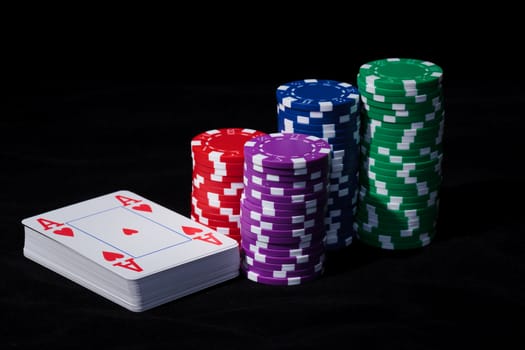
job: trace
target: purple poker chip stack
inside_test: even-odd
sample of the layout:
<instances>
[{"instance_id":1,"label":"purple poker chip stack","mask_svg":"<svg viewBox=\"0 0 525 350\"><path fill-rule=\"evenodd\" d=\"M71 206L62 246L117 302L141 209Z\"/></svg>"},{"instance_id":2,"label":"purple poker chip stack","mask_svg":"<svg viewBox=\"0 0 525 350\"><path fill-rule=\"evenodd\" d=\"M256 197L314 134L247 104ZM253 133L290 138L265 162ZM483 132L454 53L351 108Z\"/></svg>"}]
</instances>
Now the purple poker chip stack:
<instances>
[{"instance_id":1,"label":"purple poker chip stack","mask_svg":"<svg viewBox=\"0 0 525 350\"><path fill-rule=\"evenodd\" d=\"M326 238L326 250L336 250L344 248L350 245L356 232L353 227L358 197L359 154L360 102L358 89L350 84L332 80L307 79L289 82L278 87L276 91L277 102L278 130L284 133L298 133L315 136L323 139L329 143L331 148L331 158L328 194L328 202L325 220Z\"/></svg>"},{"instance_id":2,"label":"purple poker chip stack","mask_svg":"<svg viewBox=\"0 0 525 350\"><path fill-rule=\"evenodd\" d=\"M296 285L319 277L324 270L326 234L325 221L328 194L330 158L330 145L323 139L309 135L289 133L274 133L254 138L244 144L244 190L241 200L241 213L240 217L242 262L241 271L252 281L273 285Z\"/></svg>"}]
</instances>

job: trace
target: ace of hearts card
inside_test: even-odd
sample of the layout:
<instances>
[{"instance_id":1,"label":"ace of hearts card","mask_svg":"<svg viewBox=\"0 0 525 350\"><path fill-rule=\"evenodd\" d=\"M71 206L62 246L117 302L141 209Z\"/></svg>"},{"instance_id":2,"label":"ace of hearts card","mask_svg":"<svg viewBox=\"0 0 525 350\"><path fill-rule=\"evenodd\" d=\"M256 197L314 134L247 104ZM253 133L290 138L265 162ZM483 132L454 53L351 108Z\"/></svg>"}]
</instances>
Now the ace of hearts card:
<instances>
[{"instance_id":1,"label":"ace of hearts card","mask_svg":"<svg viewBox=\"0 0 525 350\"><path fill-rule=\"evenodd\" d=\"M134 311L140 311L238 276L240 260L238 242L184 216L130 191L122 190L27 218L22 220L25 230L24 255L29 258ZM131 290L126 295L122 290Z\"/></svg>"}]
</instances>

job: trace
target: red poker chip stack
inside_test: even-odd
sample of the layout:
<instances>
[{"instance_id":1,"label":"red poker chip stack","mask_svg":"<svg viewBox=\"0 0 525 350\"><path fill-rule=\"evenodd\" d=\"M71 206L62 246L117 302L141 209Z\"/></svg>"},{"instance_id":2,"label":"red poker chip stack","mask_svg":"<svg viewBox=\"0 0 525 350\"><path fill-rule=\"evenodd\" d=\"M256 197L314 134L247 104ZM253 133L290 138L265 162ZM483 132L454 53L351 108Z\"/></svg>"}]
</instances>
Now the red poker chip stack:
<instances>
[{"instance_id":1,"label":"red poker chip stack","mask_svg":"<svg viewBox=\"0 0 525 350\"><path fill-rule=\"evenodd\" d=\"M255 137L267 134L257 130L242 128L225 128L205 131L195 136L191 142L191 149L193 165L191 208L191 219L203 224L240 242L240 200L243 190L244 143Z\"/></svg>"}]
</instances>

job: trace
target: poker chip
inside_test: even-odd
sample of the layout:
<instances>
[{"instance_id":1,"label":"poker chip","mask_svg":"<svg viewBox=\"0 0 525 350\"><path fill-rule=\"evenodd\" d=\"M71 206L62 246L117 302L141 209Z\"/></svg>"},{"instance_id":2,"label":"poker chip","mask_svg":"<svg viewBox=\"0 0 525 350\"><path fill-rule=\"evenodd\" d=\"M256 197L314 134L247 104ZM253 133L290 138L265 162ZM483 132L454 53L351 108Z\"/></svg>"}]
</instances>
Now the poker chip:
<instances>
[{"instance_id":1,"label":"poker chip","mask_svg":"<svg viewBox=\"0 0 525 350\"><path fill-rule=\"evenodd\" d=\"M437 118L436 114L433 114L433 118L429 120L412 122L407 125L407 123L400 123L384 122L379 120L367 118L365 114L362 114L363 125L366 130L371 129L374 133L379 126L379 131L390 132L397 134L402 133L405 135L416 135L421 131L418 129L425 129L435 127L440 124L444 123L444 116L445 116L444 112L439 115L441 118Z\"/></svg>"},{"instance_id":2,"label":"poker chip","mask_svg":"<svg viewBox=\"0 0 525 350\"><path fill-rule=\"evenodd\" d=\"M360 241L367 245L384 249L393 250L404 250L421 248L426 246L430 244L434 238L437 232L430 232L419 235L416 239L412 240L392 240L389 235L383 236L375 235L369 235L358 230L357 236Z\"/></svg>"},{"instance_id":3,"label":"poker chip","mask_svg":"<svg viewBox=\"0 0 525 350\"><path fill-rule=\"evenodd\" d=\"M245 197L249 200L253 199L258 200L265 202L281 203L286 204L300 204L307 203L315 201L322 201L325 196L324 191L312 191L306 194L302 193L301 194L283 195L267 194L266 191L260 191L252 187L250 187L244 191Z\"/></svg>"},{"instance_id":4,"label":"poker chip","mask_svg":"<svg viewBox=\"0 0 525 350\"><path fill-rule=\"evenodd\" d=\"M355 223L363 234L380 235L387 236L393 238L398 238L413 237L419 234L425 233L436 228L436 221L427 221L420 219L403 223L403 228L398 222L393 222L390 224L382 222L382 223L370 220L368 222L364 220Z\"/></svg>"},{"instance_id":5,"label":"poker chip","mask_svg":"<svg viewBox=\"0 0 525 350\"><path fill-rule=\"evenodd\" d=\"M327 142L317 136L288 133L274 133L254 138L244 144L244 190L240 200L241 204L240 229L243 260L242 269L251 280L264 284L279 285L297 284L317 277L323 269L325 246L325 227L324 220L328 194L330 155L331 149ZM295 271L292 277L285 271Z\"/></svg>"},{"instance_id":6,"label":"poker chip","mask_svg":"<svg viewBox=\"0 0 525 350\"><path fill-rule=\"evenodd\" d=\"M432 160L423 162L424 165L419 166L419 163L409 163L408 162L409 166L401 165L404 167L401 169L397 169L393 167L386 165L381 165L381 163L375 161L375 159L368 157L367 160L363 160L363 167L368 171L376 172L380 172L387 176L396 177L415 177L419 176L426 175L433 170L436 174L440 174L441 170L441 163L440 158L434 161Z\"/></svg>"},{"instance_id":7,"label":"poker chip","mask_svg":"<svg viewBox=\"0 0 525 350\"><path fill-rule=\"evenodd\" d=\"M281 218L281 220L276 220L271 217L266 217L266 221L252 215L248 215L243 215L242 221L248 225L254 225L262 229L292 230L299 229L309 229L322 226L323 220L324 218L317 216L311 218L303 221L295 222L283 222Z\"/></svg>"},{"instance_id":8,"label":"poker chip","mask_svg":"<svg viewBox=\"0 0 525 350\"><path fill-rule=\"evenodd\" d=\"M194 214L200 217L202 217L213 220L225 222L232 222L232 223L241 221L240 220L240 214L237 214L223 215L208 211L204 212L203 211L202 209L192 204L191 207L191 214Z\"/></svg>"},{"instance_id":9,"label":"poker chip","mask_svg":"<svg viewBox=\"0 0 525 350\"><path fill-rule=\"evenodd\" d=\"M243 192L244 188L244 184L242 182L238 183L225 183L215 182L210 180L206 181L207 180L200 181L197 179L192 180L192 186L193 186L200 190L204 190L215 193L221 195L231 196L238 195Z\"/></svg>"},{"instance_id":10,"label":"poker chip","mask_svg":"<svg viewBox=\"0 0 525 350\"><path fill-rule=\"evenodd\" d=\"M403 145L399 146L390 144L387 142L382 142L378 141L373 144L368 143L366 140L362 140L361 144L361 148L368 149L368 152L377 153L384 155L391 156L412 157L416 157L428 155L432 154L434 152L442 153L443 148L442 143L425 145L425 147L420 147L408 149Z\"/></svg>"},{"instance_id":11,"label":"poker chip","mask_svg":"<svg viewBox=\"0 0 525 350\"><path fill-rule=\"evenodd\" d=\"M426 93L419 93L415 95L411 96L394 96L386 94L372 93L365 91L361 91L360 93L362 97L369 101L374 101L380 103L403 104L413 104L417 106L420 103L425 103L433 100L442 96L442 91L439 89L433 89Z\"/></svg>"},{"instance_id":12,"label":"poker chip","mask_svg":"<svg viewBox=\"0 0 525 350\"><path fill-rule=\"evenodd\" d=\"M320 242L325 235L325 232L320 232L316 234L311 234L303 235L295 237L280 237L276 236L274 232L269 233L264 235L258 234L241 229L240 233L242 238L240 239L242 240L246 238L256 241L266 243L272 245L284 245L293 248L300 246L302 244L311 245L309 246L315 245L319 240Z\"/></svg>"},{"instance_id":13,"label":"poker chip","mask_svg":"<svg viewBox=\"0 0 525 350\"><path fill-rule=\"evenodd\" d=\"M287 131L291 132L295 131L300 133L304 133L308 132L308 134L322 138L334 138L349 137L353 135L358 130L355 124L350 123L340 124L325 124L317 125L309 124L307 125L299 123L289 118L284 117L281 119L282 123L282 127Z\"/></svg>"},{"instance_id":14,"label":"poker chip","mask_svg":"<svg viewBox=\"0 0 525 350\"><path fill-rule=\"evenodd\" d=\"M277 224L300 224L305 223L309 225L308 223L313 220L323 219L322 213L315 212L311 214L304 215L282 215L284 216L266 215L259 211L250 208L244 205L241 209L244 211L244 218L248 218L260 222L269 222Z\"/></svg>"},{"instance_id":15,"label":"poker chip","mask_svg":"<svg viewBox=\"0 0 525 350\"><path fill-rule=\"evenodd\" d=\"M228 169L212 168L198 163L193 166L193 171L199 173L224 177L233 177L231 178L237 177L243 173L243 168L241 167L236 168L232 169L230 168Z\"/></svg>"},{"instance_id":16,"label":"poker chip","mask_svg":"<svg viewBox=\"0 0 525 350\"><path fill-rule=\"evenodd\" d=\"M209 227L214 227L215 231L218 227L229 230L228 231L228 233L233 232L239 232L240 227L240 223L236 223L228 222L228 223L217 220L213 220L195 215L196 214L191 214L190 217L193 220Z\"/></svg>"},{"instance_id":17,"label":"poker chip","mask_svg":"<svg viewBox=\"0 0 525 350\"><path fill-rule=\"evenodd\" d=\"M352 114L342 114L344 115L337 114L330 117L326 117L326 114L314 117L309 116L300 114L296 114L292 111L287 110L278 108L278 113L281 118L277 121L280 122L286 120L293 125L299 127L313 127L314 129L325 128L329 125L345 128L352 127L353 125L351 118ZM285 124L281 123L280 126L282 126Z\"/></svg>"},{"instance_id":18,"label":"poker chip","mask_svg":"<svg viewBox=\"0 0 525 350\"><path fill-rule=\"evenodd\" d=\"M243 189L239 190L232 190L231 188L228 190L223 190L212 188L205 186L198 186L192 185L192 191L197 193L200 195L206 195L206 199L212 200L227 201L239 201L240 197L243 193Z\"/></svg>"},{"instance_id":19,"label":"poker chip","mask_svg":"<svg viewBox=\"0 0 525 350\"><path fill-rule=\"evenodd\" d=\"M212 162L237 163L244 163L244 158L243 154L244 150L243 146L245 142L253 138L264 134L263 132L255 130L242 128L226 128L210 130L196 135L191 141L191 150L193 159L200 159L205 158Z\"/></svg>"},{"instance_id":20,"label":"poker chip","mask_svg":"<svg viewBox=\"0 0 525 350\"><path fill-rule=\"evenodd\" d=\"M442 156L442 150L440 149L421 154L411 155L398 155L390 154L390 150L387 148L382 149L380 148L375 148L372 150L364 144L361 147L361 155L363 159L367 159L371 157L371 156L378 161L389 162L393 164L400 164L431 161Z\"/></svg>"},{"instance_id":21,"label":"poker chip","mask_svg":"<svg viewBox=\"0 0 525 350\"><path fill-rule=\"evenodd\" d=\"M241 241L254 246L271 250L275 250L279 251L288 252L294 251L298 249L305 249L309 248L316 247L320 244L325 248L326 237L320 240L307 240L296 242L290 242L286 243L278 242L269 242L262 240L258 240L257 237L253 237L248 235L243 235Z\"/></svg>"},{"instance_id":22,"label":"poker chip","mask_svg":"<svg viewBox=\"0 0 525 350\"><path fill-rule=\"evenodd\" d=\"M297 216L305 216L318 215L320 211L324 213L324 209L317 206L308 207L284 208L286 209L277 208L265 207L260 204L262 203L252 203L251 201L244 199L241 195L241 208L246 209L244 213L249 213L250 211L254 211L259 213L262 215L290 218Z\"/></svg>"},{"instance_id":23,"label":"poker chip","mask_svg":"<svg viewBox=\"0 0 525 350\"><path fill-rule=\"evenodd\" d=\"M311 227L306 227L298 226L294 228L293 225L267 223L267 225L262 225L256 222L250 221L242 217L241 218L240 222L241 226L241 231L245 232L249 237L260 240L267 243L273 243L292 244L311 240L313 238L322 238L323 230L323 221Z\"/></svg>"},{"instance_id":24,"label":"poker chip","mask_svg":"<svg viewBox=\"0 0 525 350\"><path fill-rule=\"evenodd\" d=\"M415 88L405 87L402 89L396 89L382 88L376 87L372 85L368 85L366 81L360 77L358 73L357 80L358 86L365 86L363 91L360 87L360 94L366 93L374 95L379 95L395 97L413 97L430 93L434 92L437 88L435 86L431 86L426 88ZM441 83L439 86L440 90L442 88Z\"/></svg>"},{"instance_id":25,"label":"poker chip","mask_svg":"<svg viewBox=\"0 0 525 350\"><path fill-rule=\"evenodd\" d=\"M324 268L320 271L313 274L279 278L265 276L258 273L252 270L241 269L241 272L250 280L260 283L271 285L284 286L288 286L299 285L317 278L324 272Z\"/></svg>"},{"instance_id":26,"label":"poker chip","mask_svg":"<svg viewBox=\"0 0 525 350\"><path fill-rule=\"evenodd\" d=\"M306 79L287 83L279 86L276 90L277 101L286 107L306 111L334 111L341 107L344 110L347 105L354 105L358 103L359 99L359 94L357 88L347 83L329 80Z\"/></svg>"},{"instance_id":27,"label":"poker chip","mask_svg":"<svg viewBox=\"0 0 525 350\"><path fill-rule=\"evenodd\" d=\"M196 163L193 167L193 173L206 174L211 180L212 176L219 176L228 178L232 178L227 180L232 180L239 177L243 175L243 168L241 167L233 169L218 169L209 167Z\"/></svg>"},{"instance_id":28,"label":"poker chip","mask_svg":"<svg viewBox=\"0 0 525 350\"><path fill-rule=\"evenodd\" d=\"M272 264L302 264L307 263L313 260L315 261L319 261L319 259L324 253L324 248L317 251L312 251L308 254L291 256L291 257L274 256L257 252L250 249L249 245L245 245L241 244L243 250L243 254L247 257L249 257L255 261Z\"/></svg>"},{"instance_id":29,"label":"poker chip","mask_svg":"<svg viewBox=\"0 0 525 350\"><path fill-rule=\"evenodd\" d=\"M313 207L316 210L323 210L323 209L327 203L327 199L323 198L322 194L317 198L311 199L303 202L289 203L278 201L259 199L249 196L244 197L247 202L251 202L252 204L265 209L285 210L290 211L305 211ZM213 202L213 206L220 205L220 202ZM224 205L227 206L229 202L223 202Z\"/></svg>"},{"instance_id":30,"label":"poker chip","mask_svg":"<svg viewBox=\"0 0 525 350\"><path fill-rule=\"evenodd\" d=\"M247 168L244 173L244 177L255 184L263 186L271 187L294 188L303 188L311 184L328 179L329 173L328 169L325 168L308 173L304 175L295 175L289 176L272 174L261 172L255 172L251 169Z\"/></svg>"},{"instance_id":31,"label":"poker chip","mask_svg":"<svg viewBox=\"0 0 525 350\"><path fill-rule=\"evenodd\" d=\"M239 239L240 242L240 231L238 228L232 227L224 227L218 226L214 229L218 232L229 236L232 238Z\"/></svg>"},{"instance_id":32,"label":"poker chip","mask_svg":"<svg viewBox=\"0 0 525 350\"><path fill-rule=\"evenodd\" d=\"M315 245L308 247L304 248L290 249L274 249L261 247L256 245L252 244L245 240L246 241L242 241L241 245L244 250L248 250L252 252L266 255L274 257L292 257L309 255L310 254L320 253L324 251L324 244L321 242Z\"/></svg>"},{"instance_id":33,"label":"poker chip","mask_svg":"<svg viewBox=\"0 0 525 350\"><path fill-rule=\"evenodd\" d=\"M389 123L403 123L401 124L416 122L428 122L434 120L443 118L444 112L442 105L434 106L425 111L401 110L391 110L374 108L367 104L363 104L363 108L366 112L362 113L364 118L372 119Z\"/></svg>"},{"instance_id":34,"label":"poker chip","mask_svg":"<svg viewBox=\"0 0 525 350\"><path fill-rule=\"evenodd\" d=\"M357 112L359 109L359 100L357 104L343 104L339 107L335 108L331 111L309 110L303 110L290 108L281 103L279 99L277 99L277 114L284 113L291 115L295 115L301 118L308 118L311 122L315 124L317 120L321 124L328 122L334 122L341 121L341 118L348 118L348 111L351 114Z\"/></svg>"},{"instance_id":35,"label":"poker chip","mask_svg":"<svg viewBox=\"0 0 525 350\"><path fill-rule=\"evenodd\" d=\"M239 210L239 200L215 200L204 197L203 197L201 193L192 193L192 198L194 198L205 206L217 208L229 208L233 211L237 210L238 212Z\"/></svg>"},{"instance_id":36,"label":"poker chip","mask_svg":"<svg viewBox=\"0 0 525 350\"><path fill-rule=\"evenodd\" d=\"M239 128L225 128L205 131L192 138L191 143L192 171L191 219L222 233L226 234L240 242L240 199L244 189L243 179L244 171L244 143L254 138L266 134L258 130Z\"/></svg>"},{"instance_id":37,"label":"poker chip","mask_svg":"<svg viewBox=\"0 0 525 350\"><path fill-rule=\"evenodd\" d=\"M291 132L295 131L309 135L312 134L309 132L316 133L313 136L324 138L345 137L355 133L359 134L360 121L353 119L355 113L352 115L346 115L346 117L334 122L326 121L323 123L314 123L291 116L284 113L280 113L277 123L278 130L286 130L286 132ZM309 133L305 133L306 130Z\"/></svg>"},{"instance_id":38,"label":"poker chip","mask_svg":"<svg viewBox=\"0 0 525 350\"><path fill-rule=\"evenodd\" d=\"M361 132L358 204L353 226L358 239L365 244L384 249L416 249L430 244L436 233L439 210L439 196L442 178L443 141L444 121L442 77L443 71L439 66L431 62L408 58L389 58L369 62L361 66L357 78L362 106L361 114L362 118Z\"/></svg>"},{"instance_id":39,"label":"poker chip","mask_svg":"<svg viewBox=\"0 0 525 350\"><path fill-rule=\"evenodd\" d=\"M441 110L442 104L442 99L441 95L440 95L429 100L425 100L424 102L410 103L409 102L403 103L393 103L381 102L374 99L369 99L366 95L362 95L361 99L364 105L374 107L380 110L406 111L421 112L429 112Z\"/></svg>"},{"instance_id":40,"label":"poker chip","mask_svg":"<svg viewBox=\"0 0 525 350\"><path fill-rule=\"evenodd\" d=\"M326 142L318 137L300 134L288 134L275 133L258 137L257 140L253 140L246 142L244 148L246 163L255 165L261 167L273 169L297 169L322 168L329 160L330 147Z\"/></svg>"},{"instance_id":41,"label":"poker chip","mask_svg":"<svg viewBox=\"0 0 525 350\"><path fill-rule=\"evenodd\" d=\"M441 67L432 62L411 58L386 58L372 61L360 66L358 77L358 81L364 81L366 85L380 88L396 90L430 88L435 87L437 90L442 80L443 71ZM361 84L358 85L361 91Z\"/></svg>"},{"instance_id":42,"label":"poker chip","mask_svg":"<svg viewBox=\"0 0 525 350\"><path fill-rule=\"evenodd\" d=\"M260 177L254 176L249 177L244 177L243 180L245 186L251 186L252 189L269 195L278 196L290 196L304 194L305 192L310 193L314 193L325 190L329 183L328 179L323 179L308 184L306 181L300 181L289 183L284 183L284 185L278 186L273 182L264 181Z\"/></svg>"},{"instance_id":43,"label":"poker chip","mask_svg":"<svg viewBox=\"0 0 525 350\"><path fill-rule=\"evenodd\" d=\"M278 182L294 182L303 181L311 179L326 178L329 176L330 169L324 165L317 167L288 170L272 168L266 168L260 165L256 165L248 161L246 161L244 169L244 173L245 177L255 176L267 179L279 179Z\"/></svg>"},{"instance_id":44,"label":"poker chip","mask_svg":"<svg viewBox=\"0 0 525 350\"><path fill-rule=\"evenodd\" d=\"M246 262L241 262L241 270L246 271L251 271L259 275L267 277L280 278L286 278L295 277L308 276L320 272L324 269L324 265L322 262L312 267L299 270L284 271L280 270L271 270L259 268L253 266L249 266Z\"/></svg>"},{"instance_id":45,"label":"poker chip","mask_svg":"<svg viewBox=\"0 0 525 350\"><path fill-rule=\"evenodd\" d=\"M234 215L240 215L240 207L229 208L227 207L214 207L209 205L205 202L200 200L193 196L191 198L191 205L207 213L211 213L219 215L223 215L227 216Z\"/></svg>"},{"instance_id":46,"label":"poker chip","mask_svg":"<svg viewBox=\"0 0 525 350\"><path fill-rule=\"evenodd\" d=\"M433 181L425 181L417 183L409 184L388 184L382 181L368 180L363 179L363 181L360 181L360 186L367 190L381 194L393 196L398 195L409 195L416 196L427 194L434 190L438 190L441 184L441 180Z\"/></svg>"},{"instance_id":47,"label":"poker chip","mask_svg":"<svg viewBox=\"0 0 525 350\"><path fill-rule=\"evenodd\" d=\"M291 271L308 270L316 267L319 263L323 263L325 260L325 254L320 255L313 259L307 262L299 263L276 263L262 262L250 257L243 254L243 261L245 264L245 266L254 267L252 268L273 271Z\"/></svg>"},{"instance_id":48,"label":"poker chip","mask_svg":"<svg viewBox=\"0 0 525 350\"><path fill-rule=\"evenodd\" d=\"M336 210L339 214L338 221L347 223L336 228L326 223L327 241L327 250L338 250L351 244L354 233L352 222L356 203L349 198L357 198L360 148L360 115L361 103L359 91L356 87L348 83L331 80L323 80L307 79L283 84L277 88L276 94L277 100L277 122L278 130L284 133L304 134L321 138L330 144L330 154L328 200L330 209ZM333 216L330 216L330 223L337 219Z\"/></svg>"}]
</instances>

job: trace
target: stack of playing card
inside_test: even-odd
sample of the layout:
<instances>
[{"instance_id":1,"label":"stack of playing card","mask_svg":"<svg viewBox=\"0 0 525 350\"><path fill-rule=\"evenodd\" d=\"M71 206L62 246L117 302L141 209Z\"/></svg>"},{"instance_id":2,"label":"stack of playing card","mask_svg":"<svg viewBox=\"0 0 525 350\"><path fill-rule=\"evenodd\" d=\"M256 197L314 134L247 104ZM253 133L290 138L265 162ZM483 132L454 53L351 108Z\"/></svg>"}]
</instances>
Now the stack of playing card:
<instances>
[{"instance_id":1,"label":"stack of playing card","mask_svg":"<svg viewBox=\"0 0 525 350\"><path fill-rule=\"evenodd\" d=\"M239 275L240 259L238 242L188 218L129 191L119 191L24 219L25 233L24 256L132 311L140 312L234 278Z\"/></svg>"}]
</instances>

